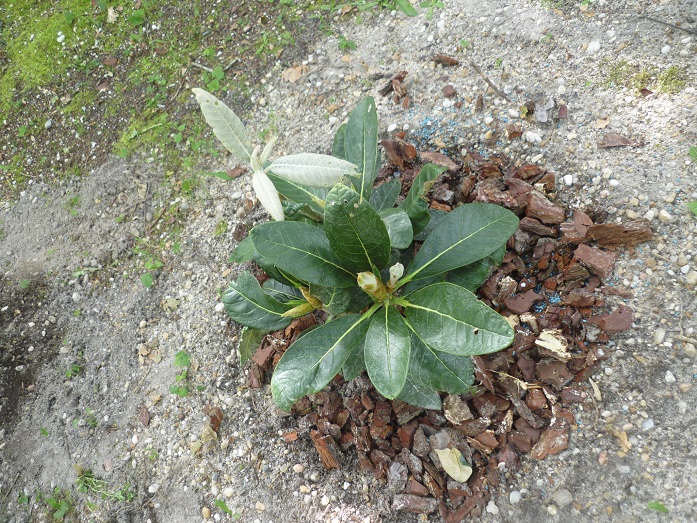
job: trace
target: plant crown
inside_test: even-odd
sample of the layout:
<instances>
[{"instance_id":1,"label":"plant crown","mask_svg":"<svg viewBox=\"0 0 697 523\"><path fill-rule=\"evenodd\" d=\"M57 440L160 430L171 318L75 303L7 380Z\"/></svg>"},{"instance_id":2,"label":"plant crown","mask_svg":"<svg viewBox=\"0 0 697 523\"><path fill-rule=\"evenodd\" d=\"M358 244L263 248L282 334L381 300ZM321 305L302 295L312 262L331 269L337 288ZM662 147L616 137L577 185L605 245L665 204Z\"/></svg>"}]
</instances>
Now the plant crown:
<instances>
[{"instance_id":1,"label":"plant crown","mask_svg":"<svg viewBox=\"0 0 697 523\"><path fill-rule=\"evenodd\" d=\"M285 352L275 368L271 383L273 397L278 406L287 412L300 397L322 390L338 373L350 381L365 371L381 395L429 409L441 408L440 392L458 394L470 391L474 380L471 356L497 352L512 343L513 331L507 321L472 294L488 277L491 267L501 263L506 243L518 226L518 218L511 212L494 204L468 203L448 212L429 210L425 196L444 168L431 164L423 165L402 202L398 202L402 185L397 177L373 188L380 166L377 111L373 98L363 98L336 133L331 156L302 154L287 156L267 164L269 145L261 156L250 145L243 125L230 109L203 90L193 90L212 129L230 151L253 166L254 176L267 178L254 186L260 201L277 221L257 224L235 250L230 260L239 263L253 260L270 276L262 285L249 273L242 273L222 295L226 312L244 327L239 347L242 362L250 357L266 333L287 327L296 318L323 310L327 322L306 330ZM277 198L281 214L274 214L266 204ZM415 255L415 241L421 244Z\"/></svg>"}]
</instances>

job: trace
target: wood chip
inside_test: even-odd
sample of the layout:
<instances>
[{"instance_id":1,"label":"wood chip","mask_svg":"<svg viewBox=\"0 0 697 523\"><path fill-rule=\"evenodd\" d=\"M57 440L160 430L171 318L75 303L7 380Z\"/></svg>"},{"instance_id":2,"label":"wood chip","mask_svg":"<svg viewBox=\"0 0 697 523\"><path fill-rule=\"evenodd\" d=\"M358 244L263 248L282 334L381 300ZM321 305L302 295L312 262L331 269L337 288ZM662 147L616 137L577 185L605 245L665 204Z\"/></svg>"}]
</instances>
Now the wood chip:
<instances>
[{"instance_id":1,"label":"wood chip","mask_svg":"<svg viewBox=\"0 0 697 523\"><path fill-rule=\"evenodd\" d=\"M340 468L340 462L341 452L333 438L330 436L322 436L318 430L312 430L310 436L313 442L323 464L327 469Z\"/></svg>"},{"instance_id":2,"label":"wood chip","mask_svg":"<svg viewBox=\"0 0 697 523\"><path fill-rule=\"evenodd\" d=\"M433 61L445 67L450 67L454 66L459 65L459 61L456 59L446 55L442 54L437 54L432 57L432 61Z\"/></svg>"},{"instance_id":3,"label":"wood chip","mask_svg":"<svg viewBox=\"0 0 697 523\"><path fill-rule=\"evenodd\" d=\"M599 148L606 148L626 146L642 146L645 144L642 142L638 142L616 133L610 133L605 135L600 139L598 140L597 144Z\"/></svg>"}]
</instances>

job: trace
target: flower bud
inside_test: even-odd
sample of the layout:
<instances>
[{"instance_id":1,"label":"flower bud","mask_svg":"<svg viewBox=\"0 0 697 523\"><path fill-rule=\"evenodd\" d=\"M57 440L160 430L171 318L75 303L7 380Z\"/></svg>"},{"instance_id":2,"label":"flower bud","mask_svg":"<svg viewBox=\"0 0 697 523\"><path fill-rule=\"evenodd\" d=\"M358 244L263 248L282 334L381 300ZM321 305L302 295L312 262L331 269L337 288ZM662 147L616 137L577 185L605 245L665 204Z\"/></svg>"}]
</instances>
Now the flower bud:
<instances>
[{"instance_id":1,"label":"flower bud","mask_svg":"<svg viewBox=\"0 0 697 523\"><path fill-rule=\"evenodd\" d=\"M395 286L398 280L403 276L404 272L404 266L399 262L389 268L390 278L387 286L391 289Z\"/></svg>"},{"instance_id":2,"label":"flower bud","mask_svg":"<svg viewBox=\"0 0 697 523\"><path fill-rule=\"evenodd\" d=\"M362 272L358 274L357 282L359 286L372 297L379 301L383 301L387 295L387 291L383 283L371 272Z\"/></svg>"}]
</instances>

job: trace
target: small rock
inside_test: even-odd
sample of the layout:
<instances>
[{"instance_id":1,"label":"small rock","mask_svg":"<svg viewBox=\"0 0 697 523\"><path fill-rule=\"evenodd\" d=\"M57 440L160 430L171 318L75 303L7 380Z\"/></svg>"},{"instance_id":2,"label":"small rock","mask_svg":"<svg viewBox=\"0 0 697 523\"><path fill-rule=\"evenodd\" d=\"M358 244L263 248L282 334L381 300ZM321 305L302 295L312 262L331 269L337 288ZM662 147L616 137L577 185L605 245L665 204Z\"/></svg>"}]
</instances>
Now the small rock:
<instances>
[{"instance_id":1,"label":"small rock","mask_svg":"<svg viewBox=\"0 0 697 523\"><path fill-rule=\"evenodd\" d=\"M315 482L319 481L320 477L319 473L318 472L314 472L310 474L309 479L314 482Z\"/></svg>"},{"instance_id":2,"label":"small rock","mask_svg":"<svg viewBox=\"0 0 697 523\"><path fill-rule=\"evenodd\" d=\"M207 507L203 507L201 510L202 517L205 519L209 519L211 515L211 510Z\"/></svg>"},{"instance_id":3,"label":"small rock","mask_svg":"<svg viewBox=\"0 0 697 523\"><path fill-rule=\"evenodd\" d=\"M160 487L161 486L157 483L154 483L148 487L148 492L152 494L157 493Z\"/></svg>"},{"instance_id":4,"label":"small rock","mask_svg":"<svg viewBox=\"0 0 697 523\"><path fill-rule=\"evenodd\" d=\"M541 143L542 139L540 135L532 131L526 131L523 136L524 139L529 143L533 144L537 144Z\"/></svg>"},{"instance_id":5,"label":"small rock","mask_svg":"<svg viewBox=\"0 0 697 523\"><path fill-rule=\"evenodd\" d=\"M520 502L522 498L522 495L520 491L515 490L510 492L509 496L509 500L511 504L516 504Z\"/></svg>"},{"instance_id":6,"label":"small rock","mask_svg":"<svg viewBox=\"0 0 697 523\"><path fill-rule=\"evenodd\" d=\"M215 305L215 311L218 312L222 312L224 309L224 303L220 302Z\"/></svg>"},{"instance_id":7,"label":"small rock","mask_svg":"<svg viewBox=\"0 0 697 523\"><path fill-rule=\"evenodd\" d=\"M389 125L387 129L388 132L392 132L396 130L397 126L397 125L393 123Z\"/></svg>"},{"instance_id":8,"label":"small rock","mask_svg":"<svg viewBox=\"0 0 697 523\"><path fill-rule=\"evenodd\" d=\"M693 286L697 285L697 271L693 270L691 270L686 274L686 278L685 279L687 284Z\"/></svg>"},{"instance_id":9,"label":"small rock","mask_svg":"<svg viewBox=\"0 0 697 523\"><path fill-rule=\"evenodd\" d=\"M546 510L550 515L554 516L558 514L558 510L556 506L552 505L549 505Z\"/></svg>"},{"instance_id":10,"label":"small rock","mask_svg":"<svg viewBox=\"0 0 697 523\"><path fill-rule=\"evenodd\" d=\"M654 428L654 421L650 418L648 418L641 423L641 429L644 431L648 431Z\"/></svg>"},{"instance_id":11,"label":"small rock","mask_svg":"<svg viewBox=\"0 0 697 523\"><path fill-rule=\"evenodd\" d=\"M145 320L141 320L138 327L142 329L147 327L147 321Z\"/></svg>"},{"instance_id":12,"label":"small rock","mask_svg":"<svg viewBox=\"0 0 697 523\"><path fill-rule=\"evenodd\" d=\"M676 382L676 378L672 372L670 371L666 371L665 378L666 383L674 383Z\"/></svg>"},{"instance_id":13,"label":"small rock","mask_svg":"<svg viewBox=\"0 0 697 523\"><path fill-rule=\"evenodd\" d=\"M684 346L683 350L686 356L690 358L695 358L697 355L697 349L694 344L690 343L688 343Z\"/></svg>"},{"instance_id":14,"label":"small rock","mask_svg":"<svg viewBox=\"0 0 697 523\"><path fill-rule=\"evenodd\" d=\"M58 43L63 43L65 40L65 36L64 34L60 34L56 39Z\"/></svg>"},{"instance_id":15,"label":"small rock","mask_svg":"<svg viewBox=\"0 0 697 523\"><path fill-rule=\"evenodd\" d=\"M51 128L53 124L53 123L52 119L50 119L45 122L44 127L47 130Z\"/></svg>"},{"instance_id":16,"label":"small rock","mask_svg":"<svg viewBox=\"0 0 697 523\"><path fill-rule=\"evenodd\" d=\"M223 494L226 498L230 498L234 495L235 491L232 487L227 487L229 488L224 489Z\"/></svg>"},{"instance_id":17,"label":"small rock","mask_svg":"<svg viewBox=\"0 0 697 523\"><path fill-rule=\"evenodd\" d=\"M486 511L491 514L495 515L499 514L499 510L500 511L498 507L493 500L490 500L487 505L486 507Z\"/></svg>"},{"instance_id":18,"label":"small rock","mask_svg":"<svg viewBox=\"0 0 697 523\"><path fill-rule=\"evenodd\" d=\"M293 471L299 474L303 472L304 470L304 466L301 464L297 464L293 466Z\"/></svg>"},{"instance_id":19,"label":"small rock","mask_svg":"<svg viewBox=\"0 0 697 523\"><path fill-rule=\"evenodd\" d=\"M664 340L666 333L665 329L664 329L660 327L654 331L653 338L654 343L657 345L661 344Z\"/></svg>"},{"instance_id":20,"label":"small rock","mask_svg":"<svg viewBox=\"0 0 697 523\"><path fill-rule=\"evenodd\" d=\"M631 470L629 466L625 465L619 465L617 468L618 472L625 475L628 474L630 474Z\"/></svg>"},{"instance_id":21,"label":"small rock","mask_svg":"<svg viewBox=\"0 0 697 523\"><path fill-rule=\"evenodd\" d=\"M663 54L667 54L670 52L671 48L669 45L664 45L661 49L661 53Z\"/></svg>"},{"instance_id":22,"label":"small rock","mask_svg":"<svg viewBox=\"0 0 697 523\"><path fill-rule=\"evenodd\" d=\"M553 494L552 498L559 506L563 507L571 504L573 500L573 497L570 491L566 489L560 489Z\"/></svg>"},{"instance_id":23,"label":"small rock","mask_svg":"<svg viewBox=\"0 0 697 523\"><path fill-rule=\"evenodd\" d=\"M330 498L326 495L325 495L320 499L322 506L326 506L329 505L330 501Z\"/></svg>"},{"instance_id":24,"label":"small rock","mask_svg":"<svg viewBox=\"0 0 697 523\"><path fill-rule=\"evenodd\" d=\"M265 506L262 502L258 501L255 504L255 510L258 512L264 512L266 507Z\"/></svg>"},{"instance_id":25,"label":"small rock","mask_svg":"<svg viewBox=\"0 0 697 523\"><path fill-rule=\"evenodd\" d=\"M668 213L665 209L661 209L658 214L658 219L663 222L669 222L673 219L672 215Z\"/></svg>"},{"instance_id":26,"label":"small rock","mask_svg":"<svg viewBox=\"0 0 697 523\"><path fill-rule=\"evenodd\" d=\"M600 49L601 46L599 42L595 41L591 41L588 45L586 50L587 54L592 55L597 54Z\"/></svg>"},{"instance_id":27,"label":"small rock","mask_svg":"<svg viewBox=\"0 0 697 523\"><path fill-rule=\"evenodd\" d=\"M570 186L573 184L573 176L570 174L566 174L568 175L564 175L563 180L565 184L565 185Z\"/></svg>"}]
</instances>

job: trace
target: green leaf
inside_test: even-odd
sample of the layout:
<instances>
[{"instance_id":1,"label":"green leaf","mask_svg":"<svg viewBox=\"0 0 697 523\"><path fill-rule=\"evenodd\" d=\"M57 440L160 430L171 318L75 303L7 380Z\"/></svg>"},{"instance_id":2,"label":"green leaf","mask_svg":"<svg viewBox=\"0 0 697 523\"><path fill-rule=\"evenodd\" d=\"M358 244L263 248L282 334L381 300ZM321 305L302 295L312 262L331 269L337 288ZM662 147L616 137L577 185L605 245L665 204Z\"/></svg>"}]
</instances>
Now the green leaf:
<instances>
[{"instance_id":1,"label":"green leaf","mask_svg":"<svg viewBox=\"0 0 697 523\"><path fill-rule=\"evenodd\" d=\"M410 17L417 16L418 13L409 0L395 0L395 5L405 14Z\"/></svg>"},{"instance_id":2,"label":"green leaf","mask_svg":"<svg viewBox=\"0 0 697 523\"><path fill-rule=\"evenodd\" d=\"M287 199L300 204L308 205L319 214L323 214L325 205L324 201L329 191L327 188L312 187L307 186L278 177L272 173L268 173L268 177L270 178L278 192Z\"/></svg>"},{"instance_id":3,"label":"green leaf","mask_svg":"<svg viewBox=\"0 0 697 523\"><path fill-rule=\"evenodd\" d=\"M214 133L225 147L229 151L242 161L249 162L253 150L251 144L248 134L243 124L233 111L217 98L204 90L199 88L194 88L193 91L200 106L206 120L211 127Z\"/></svg>"},{"instance_id":4,"label":"green leaf","mask_svg":"<svg viewBox=\"0 0 697 523\"><path fill-rule=\"evenodd\" d=\"M438 392L446 392L450 394L460 394L470 392L474 380L474 368L470 356L460 356L436 350L424 342L418 334L412 332L411 339L411 353L409 379L428 390Z\"/></svg>"},{"instance_id":5,"label":"green leaf","mask_svg":"<svg viewBox=\"0 0 697 523\"><path fill-rule=\"evenodd\" d=\"M437 350L463 356L479 355L492 353L507 347L513 340L513 330L505 319L476 298L471 292L450 283L437 283L418 290L404 297L406 302L404 312L413 329L425 343Z\"/></svg>"},{"instance_id":6,"label":"green leaf","mask_svg":"<svg viewBox=\"0 0 697 523\"><path fill-rule=\"evenodd\" d=\"M240 264L253 260L256 252L252 243L250 236L248 236L238 243L233 252L230 256L228 262Z\"/></svg>"},{"instance_id":7,"label":"green leaf","mask_svg":"<svg viewBox=\"0 0 697 523\"><path fill-rule=\"evenodd\" d=\"M311 295L319 299L322 303L322 309L331 315L337 315L346 312L349 306L351 298L351 293L349 289L345 288L333 288L310 285L309 287L309 291Z\"/></svg>"},{"instance_id":8,"label":"green leaf","mask_svg":"<svg viewBox=\"0 0 697 523\"><path fill-rule=\"evenodd\" d=\"M398 179L394 179L382 184L373 190L372 194L370 196L370 204L378 211L392 208L395 204L401 192L401 181Z\"/></svg>"},{"instance_id":9,"label":"green leaf","mask_svg":"<svg viewBox=\"0 0 697 523\"><path fill-rule=\"evenodd\" d=\"M133 11L133 13L129 15L128 20L131 25L135 26L142 25L145 20L144 16L145 14L143 9L138 9Z\"/></svg>"},{"instance_id":10,"label":"green leaf","mask_svg":"<svg viewBox=\"0 0 697 523\"><path fill-rule=\"evenodd\" d=\"M492 264L488 257L463 267L458 268L448 272L446 276L446 280L451 283L460 286L473 293L486 281L489 276ZM416 279L416 282L421 281Z\"/></svg>"},{"instance_id":11,"label":"green leaf","mask_svg":"<svg viewBox=\"0 0 697 523\"><path fill-rule=\"evenodd\" d=\"M668 513L669 511L661 501L652 501L647 504L648 508L649 508L658 512Z\"/></svg>"},{"instance_id":12,"label":"green leaf","mask_svg":"<svg viewBox=\"0 0 697 523\"><path fill-rule=\"evenodd\" d=\"M362 344L368 327L367 315L352 314L344 316L315 329L300 338L285 351L274 372L271 382L272 394L277 405L283 410L288 411L297 400L308 394L318 392L328 384L340 370L354 349Z\"/></svg>"},{"instance_id":13,"label":"green leaf","mask_svg":"<svg viewBox=\"0 0 697 523\"><path fill-rule=\"evenodd\" d=\"M224 512L228 514L232 515L233 513L226 504L223 500L218 499L214 501L215 506L217 507Z\"/></svg>"},{"instance_id":14,"label":"green leaf","mask_svg":"<svg viewBox=\"0 0 697 523\"><path fill-rule=\"evenodd\" d=\"M692 161L697 162L697 146L691 146L688 150L688 154Z\"/></svg>"},{"instance_id":15,"label":"green leaf","mask_svg":"<svg viewBox=\"0 0 697 523\"><path fill-rule=\"evenodd\" d=\"M71 510L71 506L65 501L61 501L58 506L58 510L53 514L53 518L57 520L63 520L66 514Z\"/></svg>"},{"instance_id":16,"label":"green leaf","mask_svg":"<svg viewBox=\"0 0 697 523\"><path fill-rule=\"evenodd\" d=\"M395 399L403 389L406 380L409 367L410 351L410 331L404 319L395 307L387 306L379 310L374 314L365 338L364 354L366 369L371 380L378 392L388 399Z\"/></svg>"},{"instance_id":17,"label":"green leaf","mask_svg":"<svg viewBox=\"0 0 697 523\"><path fill-rule=\"evenodd\" d=\"M202 175L211 177L215 177L225 181L230 181L234 179L234 178L228 175L227 172L221 171L217 171L215 172L205 172L201 173Z\"/></svg>"},{"instance_id":18,"label":"green leaf","mask_svg":"<svg viewBox=\"0 0 697 523\"><path fill-rule=\"evenodd\" d=\"M366 200L362 200L357 192L343 185L336 185L328 194L326 202L324 226L328 240L333 252L340 258L342 266L355 273L380 269L386 265L390 256L390 239L386 225L378 214Z\"/></svg>"},{"instance_id":19,"label":"green leaf","mask_svg":"<svg viewBox=\"0 0 697 523\"><path fill-rule=\"evenodd\" d=\"M372 97L366 97L360 101L350 114L345 131L345 158L356 165L361 175L357 189L362 199L369 199L375 179L378 173L380 165L380 154L378 148L378 118L375 102Z\"/></svg>"},{"instance_id":20,"label":"green leaf","mask_svg":"<svg viewBox=\"0 0 697 523\"><path fill-rule=\"evenodd\" d=\"M407 271L407 280L426 278L467 265L488 256L504 245L517 228L519 220L513 213L497 205L482 203L470 203L457 208L446 215L423 244Z\"/></svg>"},{"instance_id":21,"label":"green leaf","mask_svg":"<svg viewBox=\"0 0 697 523\"><path fill-rule=\"evenodd\" d=\"M426 225L419 233L414 235L414 240L422 242L426 240L431 233L444 217L448 214L447 212L433 209L428 209L429 219Z\"/></svg>"},{"instance_id":22,"label":"green leaf","mask_svg":"<svg viewBox=\"0 0 697 523\"><path fill-rule=\"evenodd\" d=\"M262 285L265 293L271 296L281 302L285 303L291 300L299 299L303 299L302 293L297 288L280 282L272 278L268 278Z\"/></svg>"},{"instance_id":23,"label":"green leaf","mask_svg":"<svg viewBox=\"0 0 697 523\"><path fill-rule=\"evenodd\" d=\"M295 183L317 187L332 187L341 181L343 177L354 173L356 168L353 163L327 155L312 153L303 153L280 157L272 162L267 169L279 177Z\"/></svg>"},{"instance_id":24,"label":"green leaf","mask_svg":"<svg viewBox=\"0 0 697 523\"><path fill-rule=\"evenodd\" d=\"M412 221L415 236L428 224L430 217L428 210L428 204L424 196L429 192L436 178L446 170L446 168L432 164L426 164L422 168L418 175L414 179L411 187L401 206L409 216Z\"/></svg>"},{"instance_id":25,"label":"green leaf","mask_svg":"<svg viewBox=\"0 0 697 523\"><path fill-rule=\"evenodd\" d=\"M363 344L359 344L353 350L344 364L341 370L341 373L345 381L351 381L360 375L365 369L364 352L364 348Z\"/></svg>"},{"instance_id":26,"label":"green leaf","mask_svg":"<svg viewBox=\"0 0 697 523\"><path fill-rule=\"evenodd\" d=\"M140 278L143 285L147 288L149 288L153 286L154 280L153 275L149 273L144 273Z\"/></svg>"},{"instance_id":27,"label":"green leaf","mask_svg":"<svg viewBox=\"0 0 697 523\"><path fill-rule=\"evenodd\" d=\"M244 327L241 333L239 347L240 365L242 365L252 357L269 331L260 330L247 327Z\"/></svg>"},{"instance_id":28,"label":"green leaf","mask_svg":"<svg viewBox=\"0 0 697 523\"><path fill-rule=\"evenodd\" d=\"M291 309L289 305L281 303L263 292L257 280L250 273L241 273L236 282L231 283L223 296L223 301L226 311L232 319L243 325L257 329L270 331L285 328L293 319L281 315Z\"/></svg>"},{"instance_id":29,"label":"green leaf","mask_svg":"<svg viewBox=\"0 0 697 523\"><path fill-rule=\"evenodd\" d=\"M391 245L394 249L405 249L409 247L413 240L413 230L411 220L404 210L399 208L388 208L379 212L379 215L382 219L387 229Z\"/></svg>"},{"instance_id":30,"label":"green leaf","mask_svg":"<svg viewBox=\"0 0 697 523\"><path fill-rule=\"evenodd\" d=\"M439 410L443 407L440 397L437 393L430 390L429 388L415 380L410 372L403 388L397 398L409 404L431 410Z\"/></svg>"},{"instance_id":31,"label":"green leaf","mask_svg":"<svg viewBox=\"0 0 697 523\"><path fill-rule=\"evenodd\" d=\"M264 223L253 228L250 233L255 248L260 255L281 270L305 282L328 287L350 287L356 285L356 276L344 268L341 263L332 252L326 234L319 227L299 222L284 222Z\"/></svg>"},{"instance_id":32,"label":"green leaf","mask_svg":"<svg viewBox=\"0 0 697 523\"><path fill-rule=\"evenodd\" d=\"M342 124L337 130L334 136L332 148L332 155L337 158L342 159L346 159L345 152L345 142L346 124Z\"/></svg>"},{"instance_id":33,"label":"green leaf","mask_svg":"<svg viewBox=\"0 0 697 523\"><path fill-rule=\"evenodd\" d=\"M261 256L255 251L254 262L271 278L277 281L290 287L296 286L293 281L291 281L290 277L282 272L277 268L268 260L267 260ZM274 293L268 293L271 295Z\"/></svg>"},{"instance_id":34,"label":"green leaf","mask_svg":"<svg viewBox=\"0 0 697 523\"><path fill-rule=\"evenodd\" d=\"M178 367L189 367L191 359L188 353L184 351L179 351L175 356L174 365Z\"/></svg>"},{"instance_id":35,"label":"green leaf","mask_svg":"<svg viewBox=\"0 0 697 523\"><path fill-rule=\"evenodd\" d=\"M695 201L687 203L687 207L691 212L697 216L697 201Z\"/></svg>"}]
</instances>

